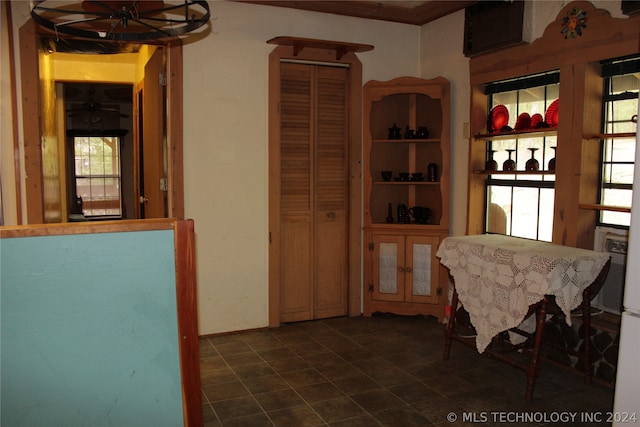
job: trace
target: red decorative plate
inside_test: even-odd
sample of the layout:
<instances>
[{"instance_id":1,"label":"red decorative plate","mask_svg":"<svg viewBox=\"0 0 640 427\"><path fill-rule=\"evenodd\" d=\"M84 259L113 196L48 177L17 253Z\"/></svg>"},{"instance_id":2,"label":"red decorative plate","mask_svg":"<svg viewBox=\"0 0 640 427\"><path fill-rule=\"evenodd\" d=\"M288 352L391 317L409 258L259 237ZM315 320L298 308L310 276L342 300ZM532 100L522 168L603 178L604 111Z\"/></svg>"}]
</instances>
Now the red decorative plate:
<instances>
[{"instance_id":1,"label":"red decorative plate","mask_svg":"<svg viewBox=\"0 0 640 427\"><path fill-rule=\"evenodd\" d=\"M502 127L508 125L509 118L509 114L507 108L502 104L494 106L490 112L488 123L492 132L500 132Z\"/></svg>"},{"instance_id":2,"label":"red decorative plate","mask_svg":"<svg viewBox=\"0 0 640 427\"><path fill-rule=\"evenodd\" d=\"M559 103L559 99L557 99L551 103L547 109L545 116L545 121L549 126L554 127L558 125Z\"/></svg>"},{"instance_id":3,"label":"red decorative plate","mask_svg":"<svg viewBox=\"0 0 640 427\"><path fill-rule=\"evenodd\" d=\"M540 113L536 113L532 115L531 118L530 128L535 129L538 124L539 123L543 121L543 118L541 114Z\"/></svg>"},{"instance_id":4,"label":"red decorative plate","mask_svg":"<svg viewBox=\"0 0 640 427\"><path fill-rule=\"evenodd\" d=\"M518 131L523 130L529 129L531 126L531 118L529 114L525 112L526 113L521 113L518 117L514 129Z\"/></svg>"}]
</instances>

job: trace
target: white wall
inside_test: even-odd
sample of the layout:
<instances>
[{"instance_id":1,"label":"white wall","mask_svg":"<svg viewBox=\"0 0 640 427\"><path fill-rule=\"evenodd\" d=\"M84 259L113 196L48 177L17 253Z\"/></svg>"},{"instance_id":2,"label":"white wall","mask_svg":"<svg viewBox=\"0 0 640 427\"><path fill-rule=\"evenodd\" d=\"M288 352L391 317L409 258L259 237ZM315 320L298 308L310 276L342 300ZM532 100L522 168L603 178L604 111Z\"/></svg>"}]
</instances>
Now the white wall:
<instances>
[{"instance_id":1,"label":"white wall","mask_svg":"<svg viewBox=\"0 0 640 427\"><path fill-rule=\"evenodd\" d=\"M469 120L469 104L470 100L469 89L469 76L468 59L462 54L464 29L464 9L454 14L444 17L422 27L420 55L421 59L421 70L420 77L427 78L442 76L448 79L451 85L451 189L451 215L450 222L452 235L464 235L466 230L468 150L468 129L465 133L465 127Z\"/></svg>"}]
</instances>

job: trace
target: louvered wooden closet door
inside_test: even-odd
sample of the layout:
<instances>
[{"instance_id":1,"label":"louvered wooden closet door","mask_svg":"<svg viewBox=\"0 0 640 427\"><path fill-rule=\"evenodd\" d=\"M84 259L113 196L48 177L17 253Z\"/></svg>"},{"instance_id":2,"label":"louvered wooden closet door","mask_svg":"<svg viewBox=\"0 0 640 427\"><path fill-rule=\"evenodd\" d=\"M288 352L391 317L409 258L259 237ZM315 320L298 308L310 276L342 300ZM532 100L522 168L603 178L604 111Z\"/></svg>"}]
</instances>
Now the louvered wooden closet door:
<instances>
[{"instance_id":1,"label":"louvered wooden closet door","mask_svg":"<svg viewBox=\"0 0 640 427\"><path fill-rule=\"evenodd\" d=\"M303 64L281 63L281 96L280 100L281 126L280 142L281 212L281 321L287 322L347 315L348 255L347 234L348 220L348 170L347 69Z\"/></svg>"}]
</instances>

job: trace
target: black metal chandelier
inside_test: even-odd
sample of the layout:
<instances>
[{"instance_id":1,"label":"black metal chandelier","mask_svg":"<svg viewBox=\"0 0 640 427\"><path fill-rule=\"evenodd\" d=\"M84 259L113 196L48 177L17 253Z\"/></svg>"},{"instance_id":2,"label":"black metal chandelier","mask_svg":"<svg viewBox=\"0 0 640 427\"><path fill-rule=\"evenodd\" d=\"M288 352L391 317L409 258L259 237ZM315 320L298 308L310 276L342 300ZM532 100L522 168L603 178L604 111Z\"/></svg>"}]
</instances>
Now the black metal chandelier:
<instances>
[{"instance_id":1,"label":"black metal chandelier","mask_svg":"<svg viewBox=\"0 0 640 427\"><path fill-rule=\"evenodd\" d=\"M150 41L181 36L201 27L207 23L210 17L209 5L206 0L83 0L79 1L51 0L39 0L31 11L31 15L36 23L58 34L64 34L89 39L123 41Z\"/></svg>"}]
</instances>

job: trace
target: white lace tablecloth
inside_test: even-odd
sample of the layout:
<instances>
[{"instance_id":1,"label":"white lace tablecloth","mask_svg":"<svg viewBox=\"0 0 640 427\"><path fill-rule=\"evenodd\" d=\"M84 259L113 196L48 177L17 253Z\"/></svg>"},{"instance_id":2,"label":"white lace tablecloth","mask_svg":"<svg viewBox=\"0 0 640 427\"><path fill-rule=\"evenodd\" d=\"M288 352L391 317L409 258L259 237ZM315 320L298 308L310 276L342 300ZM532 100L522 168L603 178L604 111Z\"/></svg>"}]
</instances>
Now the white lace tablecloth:
<instances>
[{"instance_id":1,"label":"white lace tablecloth","mask_svg":"<svg viewBox=\"0 0 640 427\"><path fill-rule=\"evenodd\" d=\"M583 291L593 282L609 259L609 253L598 252L508 236L488 234L445 238L440 245L437 254L442 264L448 268L454 280L459 300L470 315L470 319L477 332L476 347L481 354L496 335L522 323L531 305L541 301L545 295L554 295L557 303L564 313L567 324L571 325L570 311L581 305Z\"/></svg>"}]
</instances>

